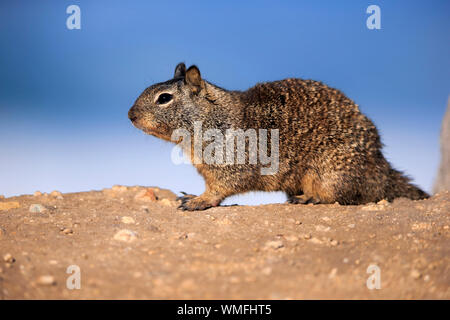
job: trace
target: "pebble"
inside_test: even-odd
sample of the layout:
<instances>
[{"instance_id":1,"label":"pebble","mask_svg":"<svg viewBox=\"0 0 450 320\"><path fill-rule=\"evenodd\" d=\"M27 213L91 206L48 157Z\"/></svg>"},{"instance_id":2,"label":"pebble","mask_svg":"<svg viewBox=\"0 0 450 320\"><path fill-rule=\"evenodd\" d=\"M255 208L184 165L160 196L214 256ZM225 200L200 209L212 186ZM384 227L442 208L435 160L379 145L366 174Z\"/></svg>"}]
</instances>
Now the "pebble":
<instances>
[{"instance_id":1,"label":"pebble","mask_svg":"<svg viewBox=\"0 0 450 320\"><path fill-rule=\"evenodd\" d=\"M384 200L380 200L378 203L377 201L377 205L388 206L390 204L386 199L382 199Z\"/></svg>"},{"instance_id":2,"label":"pebble","mask_svg":"<svg viewBox=\"0 0 450 320\"><path fill-rule=\"evenodd\" d=\"M38 278L36 282L38 285L47 286L52 286L56 284L56 281L54 277L50 275L43 275Z\"/></svg>"},{"instance_id":3,"label":"pebble","mask_svg":"<svg viewBox=\"0 0 450 320\"><path fill-rule=\"evenodd\" d=\"M315 244L322 244L322 241L320 239L313 237L312 239L311 237L309 241Z\"/></svg>"},{"instance_id":4,"label":"pebble","mask_svg":"<svg viewBox=\"0 0 450 320\"><path fill-rule=\"evenodd\" d=\"M336 240L332 239L330 242L331 246L336 246L340 243Z\"/></svg>"},{"instance_id":5,"label":"pebble","mask_svg":"<svg viewBox=\"0 0 450 320\"><path fill-rule=\"evenodd\" d=\"M134 224L135 222L134 218L133 218L129 216L125 216L121 218L121 222L125 224Z\"/></svg>"},{"instance_id":6,"label":"pebble","mask_svg":"<svg viewBox=\"0 0 450 320\"><path fill-rule=\"evenodd\" d=\"M148 189L142 190L135 195L134 199L138 201L151 202L153 202L157 200L157 198L153 190L149 188Z\"/></svg>"},{"instance_id":7,"label":"pebble","mask_svg":"<svg viewBox=\"0 0 450 320\"><path fill-rule=\"evenodd\" d=\"M54 190L56 191L52 191L50 194L50 196L55 198L62 199L62 193L58 191Z\"/></svg>"},{"instance_id":8,"label":"pebble","mask_svg":"<svg viewBox=\"0 0 450 320\"><path fill-rule=\"evenodd\" d=\"M0 202L0 211L5 210L13 209L15 208L19 208L20 206L19 202Z\"/></svg>"},{"instance_id":9,"label":"pebble","mask_svg":"<svg viewBox=\"0 0 450 320\"><path fill-rule=\"evenodd\" d=\"M178 204L174 201L172 201L166 198L163 199L159 201L162 205L167 206L175 206Z\"/></svg>"},{"instance_id":10,"label":"pebble","mask_svg":"<svg viewBox=\"0 0 450 320\"><path fill-rule=\"evenodd\" d=\"M115 185L110 189L113 191L119 193L123 193L127 191L129 189L125 186L117 185Z\"/></svg>"},{"instance_id":11,"label":"pebble","mask_svg":"<svg viewBox=\"0 0 450 320\"><path fill-rule=\"evenodd\" d=\"M9 253L8 253L3 256L3 260L7 263L13 263L15 262L15 258Z\"/></svg>"},{"instance_id":12,"label":"pebble","mask_svg":"<svg viewBox=\"0 0 450 320\"><path fill-rule=\"evenodd\" d=\"M122 229L115 234L113 238L114 240L126 242L132 242L137 239L137 234L134 232L130 230L126 229Z\"/></svg>"},{"instance_id":13,"label":"pebble","mask_svg":"<svg viewBox=\"0 0 450 320\"><path fill-rule=\"evenodd\" d=\"M317 225L316 227L316 231L322 232L326 232L330 231L331 228L323 225Z\"/></svg>"},{"instance_id":14,"label":"pebble","mask_svg":"<svg viewBox=\"0 0 450 320\"><path fill-rule=\"evenodd\" d=\"M265 247L267 248L278 249L283 247L284 246L283 242L279 240L274 240L276 241L270 241L266 242Z\"/></svg>"},{"instance_id":15,"label":"pebble","mask_svg":"<svg viewBox=\"0 0 450 320\"><path fill-rule=\"evenodd\" d=\"M29 210L30 212L35 213L40 213L45 211L46 209L43 205L39 204L32 204L31 206L30 204Z\"/></svg>"},{"instance_id":16,"label":"pebble","mask_svg":"<svg viewBox=\"0 0 450 320\"><path fill-rule=\"evenodd\" d=\"M262 273L265 275L270 275L272 272L272 268L270 267L264 267L266 268L262 269Z\"/></svg>"},{"instance_id":17,"label":"pebble","mask_svg":"<svg viewBox=\"0 0 450 320\"><path fill-rule=\"evenodd\" d=\"M333 279L336 275L338 270L337 268L333 268L329 274L328 277L329 279Z\"/></svg>"},{"instance_id":18,"label":"pebble","mask_svg":"<svg viewBox=\"0 0 450 320\"><path fill-rule=\"evenodd\" d=\"M287 241L294 242L299 240L300 239L296 236L285 236L285 238Z\"/></svg>"},{"instance_id":19,"label":"pebble","mask_svg":"<svg viewBox=\"0 0 450 320\"><path fill-rule=\"evenodd\" d=\"M68 234L66 235L70 234L73 234L73 230L69 228L64 228L61 232L64 234Z\"/></svg>"},{"instance_id":20,"label":"pebble","mask_svg":"<svg viewBox=\"0 0 450 320\"><path fill-rule=\"evenodd\" d=\"M311 234L305 234L304 233L303 238L307 240L312 238Z\"/></svg>"},{"instance_id":21,"label":"pebble","mask_svg":"<svg viewBox=\"0 0 450 320\"><path fill-rule=\"evenodd\" d=\"M421 273L418 271L419 270L413 269L410 274L410 276L414 279L419 279L421 277Z\"/></svg>"}]
</instances>

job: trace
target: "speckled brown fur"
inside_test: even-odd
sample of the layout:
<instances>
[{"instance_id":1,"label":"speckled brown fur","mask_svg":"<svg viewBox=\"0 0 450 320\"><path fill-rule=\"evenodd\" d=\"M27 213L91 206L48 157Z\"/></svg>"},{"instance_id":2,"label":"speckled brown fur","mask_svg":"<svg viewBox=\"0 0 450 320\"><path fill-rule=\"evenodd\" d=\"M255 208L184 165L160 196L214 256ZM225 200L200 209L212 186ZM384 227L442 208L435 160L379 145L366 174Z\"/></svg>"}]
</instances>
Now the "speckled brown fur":
<instances>
[{"instance_id":1,"label":"speckled brown fur","mask_svg":"<svg viewBox=\"0 0 450 320\"><path fill-rule=\"evenodd\" d=\"M293 79L258 84L246 91L228 91L203 80L197 67L193 66L186 71L184 64L178 64L174 79L154 85L144 91L129 112L129 117L135 126L157 137L170 141L172 131L178 128L185 128L193 134L193 121L203 121L203 129L216 128L224 133L227 128L252 129L279 129L279 171L273 175L260 175L261 164L221 165L194 164L201 175L205 178L206 190L200 197L184 196L180 208L187 210L202 210L219 204L225 197L254 190L269 191L285 191L290 203L320 203L361 204L386 199L390 201L398 197L421 199L428 197L426 193L409 183L409 179L391 167L381 152L382 146L377 130L372 122L360 112L359 107L341 92L317 81ZM174 98L166 105L159 105L155 102L163 92L170 92Z\"/></svg>"}]
</instances>

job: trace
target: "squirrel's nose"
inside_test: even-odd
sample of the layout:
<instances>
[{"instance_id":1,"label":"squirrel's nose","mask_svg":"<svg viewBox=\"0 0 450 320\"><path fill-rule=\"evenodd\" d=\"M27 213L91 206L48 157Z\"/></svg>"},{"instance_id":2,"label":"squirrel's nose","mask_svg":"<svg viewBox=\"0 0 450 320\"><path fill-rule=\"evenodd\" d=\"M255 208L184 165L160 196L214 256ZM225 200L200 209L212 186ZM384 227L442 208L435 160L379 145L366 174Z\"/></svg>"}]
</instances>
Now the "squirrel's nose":
<instances>
[{"instance_id":1,"label":"squirrel's nose","mask_svg":"<svg viewBox=\"0 0 450 320\"><path fill-rule=\"evenodd\" d=\"M134 107L133 107L129 110L128 114L128 118L133 122L137 119L137 115L136 115Z\"/></svg>"}]
</instances>

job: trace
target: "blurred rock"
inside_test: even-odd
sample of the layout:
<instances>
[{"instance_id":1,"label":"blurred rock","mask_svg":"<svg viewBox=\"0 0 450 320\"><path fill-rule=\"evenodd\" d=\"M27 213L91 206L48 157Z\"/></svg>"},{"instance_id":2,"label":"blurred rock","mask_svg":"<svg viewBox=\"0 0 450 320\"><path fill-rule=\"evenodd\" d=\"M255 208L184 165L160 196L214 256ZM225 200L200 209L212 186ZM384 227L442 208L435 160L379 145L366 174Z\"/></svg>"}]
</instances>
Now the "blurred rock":
<instances>
[{"instance_id":1,"label":"blurred rock","mask_svg":"<svg viewBox=\"0 0 450 320\"><path fill-rule=\"evenodd\" d=\"M160 200L159 203L160 203L165 206L175 206L177 205L176 201L170 200L165 198L165 199Z\"/></svg>"},{"instance_id":2,"label":"blurred rock","mask_svg":"<svg viewBox=\"0 0 450 320\"><path fill-rule=\"evenodd\" d=\"M15 262L15 258L9 253L8 253L3 256L3 260L7 263L11 263Z\"/></svg>"},{"instance_id":3,"label":"blurred rock","mask_svg":"<svg viewBox=\"0 0 450 320\"><path fill-rule=\"evenodd\" d=\"M36 282L38 285L45 286L52 286L56 284L56 281L54 277L50 275L44 275L39 277Z\"/></svg>"},{"instance_id":4,"label":"blurred rock","mask_svg":"<svg viewBox=\"0 0 450 320\"><path fill-rule=\"evenodd\" d=\"M125 186L117 185L115 185L110 189L113 191L117 193L123 193L127 191L129 189Z\"/></svg>"},{"instance_id":5,"label":"blurred rock","mask_svg":"<svg viewBox=\"0 0 450 320\"><path fill-rule=\"evenodd\" d=\"M131 242L137 239L137 234L131 230L123 229L119 231L114 235L114 240L126 242Z\"/></svg>"},{"instance_id":6,"label":"blurred rock","mask_svg":"<svg viewBox=\"0 0 450 320\"><path fill-rule=\"evenodd\" d=\"M15 208L19 208L20 206L19 202L0 202L0 211L5 210L13 209Z\"/></svg>"},{"instance_id":7,"label":"blurred rock","mask_svg":"<svg viewBox=\"0 0 450 320\"><path fill-rule=\"evenodd\" d=\"M56 191L52 191L50 194L50 196L57 198L58 197L62 197L62 193L58 191L54 190Z\"/></svg>"},{"instance_id":8,"label":"blurred rock","mask_svg":"<svg viewBox=\"0 0 450 320\"><path fill-rule=\"evenodd\" d=\"M149 202L153 202L157 200L157 198L153 189L152 188L149 188L142 190L136 194L135 198L134 199L138 201Z\"/></svg>"},{"instance_id":9,"label":"blurred rock","mask_svg":"<svg viewBox=\"0 0 450 320\"><path fill-rule=\"evenodd\" d=\"M33 213L40 213L45 211L46 209L43 205L39 204L33 204L31 205L30 206L29 211Z\"/></svg>"},{"instance_id":10,"label":"blurred rock","mask_svg":"<svg viewBox=\"0 0 450 320\"><path fill-rule=\"evenodd\" d=\"M133 218L129 216L124 216L121 218L121 222L125 224L134 224L135 222L134 218Z\"/></svg>"},{"instance_id":11,"label":"blurred rock","mask_svg":"<svg viewBox=\"0 0 450 320\"><path fill-rule=\"evenodd\" d=\"M433 192L436 193L446 190L450 190L450 98L449 98L446 112L443 119L441 130L440 142L441 158L440 166L438 172L434 185Z\"/></svg>"}]
</instances>

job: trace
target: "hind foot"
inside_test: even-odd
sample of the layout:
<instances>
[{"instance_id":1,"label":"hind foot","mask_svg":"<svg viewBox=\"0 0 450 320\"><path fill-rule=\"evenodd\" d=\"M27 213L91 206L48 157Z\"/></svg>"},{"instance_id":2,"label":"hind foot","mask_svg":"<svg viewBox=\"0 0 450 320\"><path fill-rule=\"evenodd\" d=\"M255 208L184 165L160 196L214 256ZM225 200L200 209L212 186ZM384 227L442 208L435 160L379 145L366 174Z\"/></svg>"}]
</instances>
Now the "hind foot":
<instances>
[{"instance_id":1,"label":"hind foot","mask_svg":"<svg viewBox=\"0 0 450 320\"><path fill-rule=\"evenodd\" d=\"M288 198L287 202L293 204L319 204L320 202L321 201L313 197L308 196L304 194L302 195L296 195L288 196Z\"/></svg>"}]
</instances>

